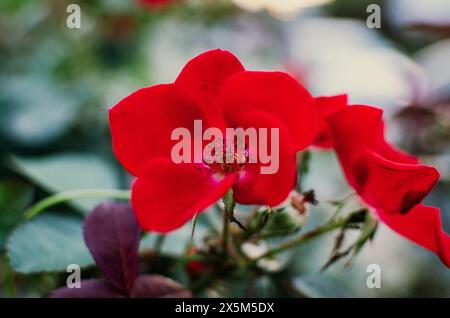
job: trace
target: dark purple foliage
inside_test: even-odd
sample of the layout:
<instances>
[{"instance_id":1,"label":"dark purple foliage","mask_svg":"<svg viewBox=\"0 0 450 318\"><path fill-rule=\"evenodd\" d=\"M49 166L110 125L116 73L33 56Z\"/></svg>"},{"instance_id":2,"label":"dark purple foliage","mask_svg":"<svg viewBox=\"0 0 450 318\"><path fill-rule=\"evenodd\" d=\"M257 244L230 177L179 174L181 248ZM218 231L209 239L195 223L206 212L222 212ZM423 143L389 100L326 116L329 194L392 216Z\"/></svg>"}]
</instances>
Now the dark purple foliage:
<instances>
[{"instance_id":1,"label":"dark purple foliage","mask_svg":"<svg viewBox=\"0 0 450 318\"><path fill-rule=\"evenodd\" d=\"M140 236L140 230L130 206L126 204L112 203L102 203L94 209L84 222L84 236L86 244L99 267L108 281L118 289L124 292L129 292L132 288L138 272L138 251Z\"/></svg>"},{"instance_id":2,"label":"dark purple foliage","mask_svg":"<svg viewBox=\"0 0 450 318\"><path fill-rule=\"evenodd\" d=\"M191 293L178 283L167 277L156 275L143 275L137 277L139 262L138 251L140 239L140 230L131 207L127 204L111 203L102 203L95 208L86 219L84 225L84 239L98 266L107 280L93 279L81 280L81 288L73 288L63 287L52 292L50 296L54 298L121 298L125 297L140 298L152 298L163 297L167 298L192 297Z\"/></svg>"},{"instance_id":3,"label":"dark purple foliage","mask_svg":"<svg viewBox=\"0 0 450 318\"><path fill-rule=\"evenodd\" d=\"M157 275L143 275L138 277L136 281L133 289L131 292L130 297L135 298L183 298L192 297L190 291L186 290L183 286L171 279L163 276Z\"/></svg>"},{"instance_id":4,"label":"dark purple foliage","mask_svg":"<svg viewBox=\"0 0 450 318\"><path fill-rule=\"evenodd\" d=\"M51 293L50 297L55 298L122 298L126 296L115 288L112 284L105 280L95 279L91 279L87 280L81 280L81 288L73 288L63 287L56 290Z\"/></svg>"}]
</instances>

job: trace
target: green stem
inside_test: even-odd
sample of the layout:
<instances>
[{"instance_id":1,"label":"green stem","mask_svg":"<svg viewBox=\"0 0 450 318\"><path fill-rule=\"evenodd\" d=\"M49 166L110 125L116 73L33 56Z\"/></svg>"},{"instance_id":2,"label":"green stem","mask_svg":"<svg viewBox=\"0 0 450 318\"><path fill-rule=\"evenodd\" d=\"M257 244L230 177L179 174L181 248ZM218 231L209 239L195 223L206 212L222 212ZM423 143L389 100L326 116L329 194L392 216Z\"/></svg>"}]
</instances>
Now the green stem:
<instances>
[{"instance_id":1,"label":"green stem","mask_svg":"<svg viewBox=\"0 0 450 318\"><path fill-rule=\"evenodd\" d=\"M3 273L4 277L4 292L6 297L15 298L17 295L17 293L14 274L13 270L12 270L8 261L5 257L2 261L4 266L3 265L4 271Z\"/></svg>"},{"instance_id":2,"label":"green stem","mask_svg":"<svg viewBox=\"0 0 450 318\"><path fill-rule=\"evenodd\" d=\"M155 264L159 263L161 256L162 247L166 238L166 235L160 234L158 234L156 238L156 239L153 250L153 264Z\"/></svg>"},{"instance_id":3,"label":"green stem","mask_svg":"<svg viewBox=\"0 0 450 318\"><path fill-rule=\"evenodd\" d=\"M336 220L330 221L324 225L313 230L305 233L299 237L290 241L284 243L268 251L264 254L252 260L252 264L256 263L263 258L270 257L290 249L304 242L321 235L328 232L332 231L343 226L348 223L348 217Z\"/></svg>"},{"instance_id":4,"label":"green stem","mask_svg":"<svg viewBox=\"0 0 450 318\"><path fill-rule=\"evenodd\" d=\"M156 238L155 244L154 245L153 252L158 255L161 253L161 250L165 240L166 236L167 235L162 234L158 234Z\"/></svg>"},{"instance_id":5,"label":"green stem","mask_svg":"<svg viewBox=\"0 0 450 318\"><path fill-rule=\"evenodd\" d=\"M75 190L63 192L58 193L48 197L38 202L34 205L29 208L24 212L24 216L26 219L30 219L49 207L69 201L77 199L94 198L109 198L123 200L130 200L130 191L126 190L108 189L83 189L79 190Z\"/></svg>"},{"instance_id":6,"label":"green stem","mask_svg":"<svg viewBox=\"0 0 450 318\"><path fill-rule=\"evenodd\" d=\"M223 229L222 234L223 238L222 243L222 250L224 255L226 255L227 251L228 243L229 229L229 225L230 221L227 214L226 210L224 211L223 220Z\"/></svg>"},{"instance_id":7,"label":"green stem","mask_svg":"<svg viewBox=\"0 0 450 318\"><path fill-rule=\"evenodd\" d=\"M223 200L225 208L224 207L223 226L223 234L222 232L223 240L223 254L226 255L227 253L229 237L229 227L230 221L233 217L233 213L235 205L236 204L233 197L233 193L231 189L224 197Z\"/></svg>"},{"instance_id":8,"label":"green stem","mask_svg":"<svg viewBox=\"0 0 450 318\"><path fill-rule=\"evenodd\" d=\"M193 218L192 221L191 238L190 237L189 247L192 247L194 242L194 237L196 228L198 213L196 213Z\"/></svg>"}]
</instances>

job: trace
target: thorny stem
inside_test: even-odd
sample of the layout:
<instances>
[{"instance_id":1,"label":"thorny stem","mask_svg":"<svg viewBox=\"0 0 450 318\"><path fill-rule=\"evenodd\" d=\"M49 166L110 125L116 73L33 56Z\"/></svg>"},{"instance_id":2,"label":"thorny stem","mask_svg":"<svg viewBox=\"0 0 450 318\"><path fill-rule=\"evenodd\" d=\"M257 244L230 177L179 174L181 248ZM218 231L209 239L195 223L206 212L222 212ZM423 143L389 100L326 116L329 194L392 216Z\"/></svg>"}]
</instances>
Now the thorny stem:
<instances>
[{"instance_id":1,"label":"thorny stem","mask_svg":"<svg viewBox=\"0 0 450 318\"><path fill-rule=\"evenodd\" d=\"M223 235L222 242L222 252L225 257L226 253L228 245L229 227L229 219L227 215L227 213L225 210L223 217L223 226L222 237Z\"/></svg>"},{"instance_id":2,"label":"thorny stem","mask_svg":"<svg viewBox=\"0 0 450 318\"><path fill-rule=\"evenodd\" d=\"M198 213L196 213L193 218L192 223L191 235L189 244L187 245L190 247L192 247L194 239L195 232L196 228Z\"/></svg>"},{"instance_id":3,"label":"thorny stem","mask_svg":"<svg viewBox=\"0 0 450 318\"><path fill-rule=\"evenodd\" d=\"M336 219L330 221L324 225L315 229L305 233L299 237L290 241L284 243L268 251L264 254L252 260L252 264L256 264L258 261L267 257L270 257L294 247L311 239L346 225L348 221L348 217L344 217L346 218Z\"/></svg>"},{"instance_id":4,"label":"thorny stem","mask_svg":"<svg viewBox=\"0 0 450 318\"><path fill-rule=\"evenodd\" d=\"M332 216L332 218L338 217L337 216L342 210L346 204L348 199L350 199L354 194L355 196L355 192L351 192L350 194L346 195L343 199L339 200L336 206L336 209Z\"/></svg>"},{"instance_id":5,"label":"thorny stem","mask_svg":"<svg viewBox=\"0 0 450 318\"><path fill-rule=\"evenodd\" d=\"M311 157L311 152L307 150L297 153L297 180L296 189L300 194L302 191L302 184L303 176L308 172L309 168L309 164Z\"/></svg>"},{"instance_id":6,"label":"thorny stem","mask_svg":"<svg viewBox=\"0 0 450 318\"><path fill-rule=\"evenodd\" d=\"M229 224L230 222L233 218L233 213L235 205L236 204L233 197L233 193L230 189L224 197L223 200L225 208L224 207L223 226L223 255L227 254L228 243L229 237Z\"/></svg>"},{"instance_id":7,"label":"thorny stem","mask_svg":"<svg viewBox=\"0 0 450 318\"><path fill-rule=\"evenodd\" d=\"M162 247L166 238L166 235L162 234L158 234L156 238L156 240L153 248L153 252L157 255L159 256L161 252Z\"/></svg>"},{"instance_id":8,"label":"thorny stem","mask_svg":"<svg viewBox=\"0 0 450 318\"><path fill-rule=\"evenodd\" d=\"M24 212L24 216L26 219L30 219L49 207L69 201L77 199L92 198L109 198L123 200L130 200L130 190L104 189L82 189L80 190L76 190L61 192L48 197L38 202Z\"/></svg>"},{"instance_id":9,"label":"thorny stem","mask_svg":"<svg viewBox=\"0 0 450 318\"><path fill-rule=\"evenodd\" d=\"M153 257L152 261L154 265L155 264L159 263L161 257L161 253L162 247L166 238L166 235L162 234L158 234L156 238L156 240L153 247Z\"/></svg>"}]
</instances>

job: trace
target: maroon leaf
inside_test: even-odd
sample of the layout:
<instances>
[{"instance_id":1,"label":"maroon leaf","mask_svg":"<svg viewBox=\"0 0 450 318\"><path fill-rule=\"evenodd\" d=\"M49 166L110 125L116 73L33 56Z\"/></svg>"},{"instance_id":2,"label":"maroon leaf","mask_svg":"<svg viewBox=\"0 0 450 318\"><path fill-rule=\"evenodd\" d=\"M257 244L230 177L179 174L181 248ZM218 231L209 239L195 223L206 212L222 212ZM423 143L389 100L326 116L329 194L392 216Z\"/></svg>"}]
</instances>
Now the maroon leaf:
<instances>
[{"instance_id":1,"label":"maroon leaf","mask_svg":"<svg viewBox=\"0 0 450 318\"><path fill-rule=\"evenodd\" d=\"M81 288L70 288L66 287L60 288L54 291L50 295L50 297L55 298L118 298L125 297L125 295L119 291L110 283L104 280L92 279L87 280L81 280Z\"/></svg>"},{"instance_id":2,"label":"maroon leaf","mask_svg":"<svg viewBox=\"0 0 450 318\"><path fill-rule=\"evenodd\" d=\"M193 296L190 291L186 290L183 286L171 279L163 276L157 275L142 275L137 278L134 286L130 294L130 298L189 298Z\"/></svg>"},{"instance_id":3,"label":"maroon leaf","mask_svg":"<svg viewBox=\"0 0 450 318\"><path fill-rule=\"evenodd\" d=\"M138 269L138 249L140 237L140 230L132 210L130 206L126 204L112 203L102 203L96 207L86 219L84 225L84 236L86 244L106 279L118 289L126 293L131 290L135 282Z\"/></svg>"}]
</instances>

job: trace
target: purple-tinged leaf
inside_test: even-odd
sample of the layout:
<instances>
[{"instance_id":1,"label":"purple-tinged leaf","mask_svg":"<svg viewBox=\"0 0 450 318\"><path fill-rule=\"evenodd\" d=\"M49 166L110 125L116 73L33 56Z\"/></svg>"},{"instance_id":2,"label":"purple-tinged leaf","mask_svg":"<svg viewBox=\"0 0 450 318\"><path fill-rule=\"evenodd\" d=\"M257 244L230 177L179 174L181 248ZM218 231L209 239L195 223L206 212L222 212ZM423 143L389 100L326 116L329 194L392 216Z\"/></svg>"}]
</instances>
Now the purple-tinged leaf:
<instances>
[{"instance_id":1,"label":"purple-tinged leaf","mask_svg":"<svg viewBox=\"0 0 450 318\"><path fill-rule=\"evenodd\" d=\"M187 290L181 285L175 281L169 278L163 276L157 275L142 275L137 278L134 286L130 294L130 298L188 298L192 297L191 292Z\"/></svg>"},{"instance_id":2,"label":"purple-tinged leaf","mask_svg":"<svg viewBox=\"0 0 450 318\"><path fill-rule=\"evenodd\" d=\"M99 267L105 276L106 279L118 289L128 294L134 284L138 270L138 249L140 238L140 230L131 207L127 204L117 203L102 203L95 208L86 219L84 225L84 236L86 244Z\"/></svg>"},{"instance_id":3,"label":"purple-tinged leaf","mask_svg":"<svg viewBox=\"0 0 450 318\"><path fill-rule=\"evenodd\" d=\"M110 283L104 280L94 279L90 279L88 280L82 280L80 283L82 288L73 288L63 287L53 291L50 295L51 298L122 298L126 296L118 290Z\"/></svg>"}]
</instances>

